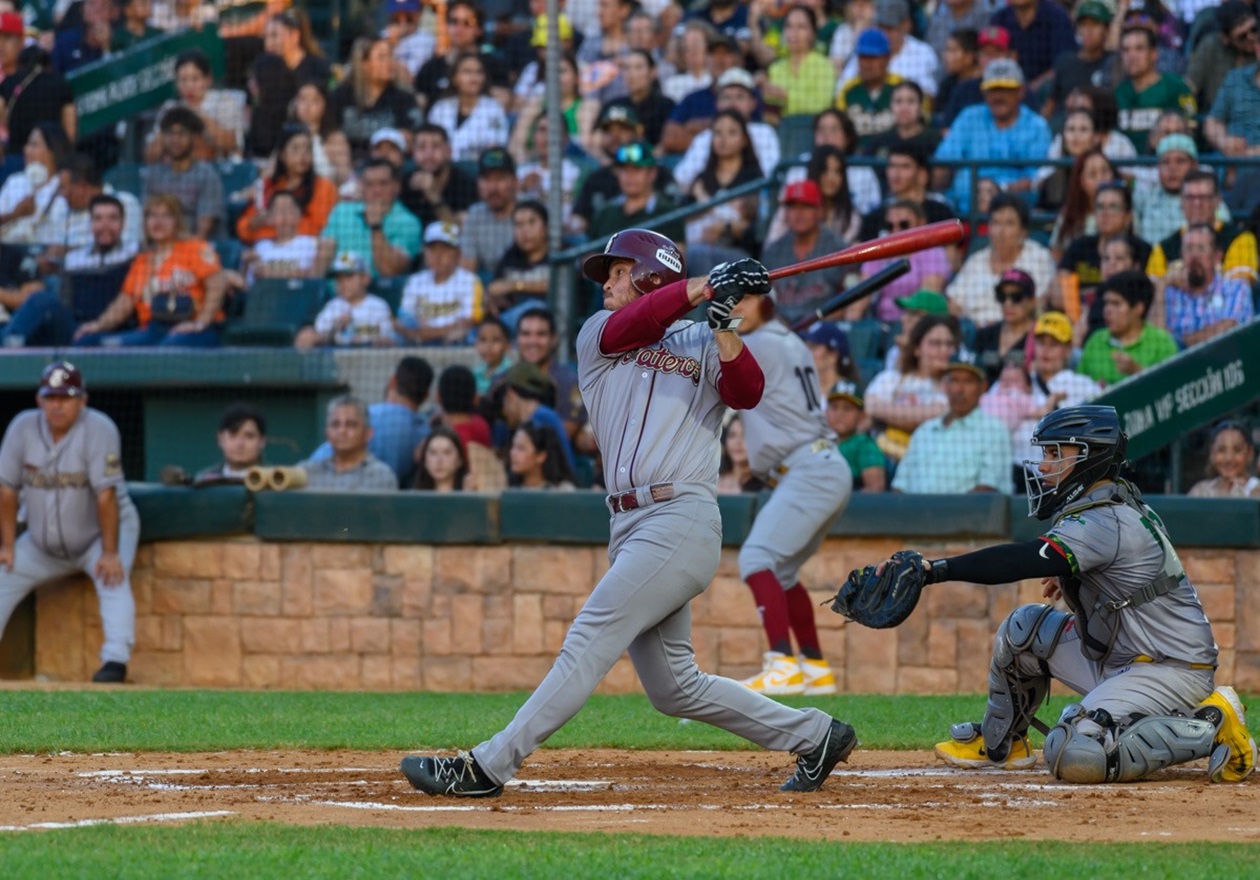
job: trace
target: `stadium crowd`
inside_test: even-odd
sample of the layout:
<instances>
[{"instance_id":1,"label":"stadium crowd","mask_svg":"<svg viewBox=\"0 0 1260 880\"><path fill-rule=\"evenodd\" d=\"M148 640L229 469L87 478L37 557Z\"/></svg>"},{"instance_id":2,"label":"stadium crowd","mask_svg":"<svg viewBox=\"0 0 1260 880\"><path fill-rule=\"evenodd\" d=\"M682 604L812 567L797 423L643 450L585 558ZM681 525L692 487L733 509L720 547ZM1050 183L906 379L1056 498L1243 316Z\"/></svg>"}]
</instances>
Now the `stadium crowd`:
<instances>
[{"instance_id":1,"label":"stadium crowd","mask_svg":"<svg viewBox=\"0 0 1260 880\"><path fill-rule=\"evenodd\" d=\"M4 346L209 347L244 342L264 315L290 321L294 346L476 346L476 369L448 367L436 383L398 366L387 402L425 413L394 432L357 399L329 408L328 445L310 460L362 465L380 459L400 485L442 489L589 484L594 447L552 312L548 193L561 189L566 243L600 242L627 226L651 226L683 245L692 276L748 254L774 268L955 215L967 221L967 242L914 254L909 274L808 335L830 421L863 489L915 492L1019 491L1031 427L1045 411L1089 400L1107 386L1254 319L1259 264L1257 168L1236 159L1260 154L1260 55L1255 4L1246 0L1008 0L805 0L561 0L560 129L546 115L545 62L549 30L541 1L352 2L342 44L315 40L306 10L285 0L217 5L189 0L78 0L37 6L0 0L0 341ZM176 98L124 125L82 133L68 76L167 32L214 25L222 41L226 65L195 49L175 59ZM854 279L837 269L796 276L776 286L778 314L794 320ZM724 487L749 488L737 423L727 427ZM507 468L497 476L477 468L470 446L497 449ZM265 433L265 417L236 414L220 430ZM1218 493L1255 494L1254 480L1225 479L1214 462ZM581 318L600 302L585 285L570 309ZM1255 470L1254 438L1244 429L1246 444L1244 478ZM761 181L761 191L726 199L728 190ZM561 167L548 166L551 139L561 140ZM655 220L681 206L693 209L684 220Z\"/></svg>"}]
</instances>

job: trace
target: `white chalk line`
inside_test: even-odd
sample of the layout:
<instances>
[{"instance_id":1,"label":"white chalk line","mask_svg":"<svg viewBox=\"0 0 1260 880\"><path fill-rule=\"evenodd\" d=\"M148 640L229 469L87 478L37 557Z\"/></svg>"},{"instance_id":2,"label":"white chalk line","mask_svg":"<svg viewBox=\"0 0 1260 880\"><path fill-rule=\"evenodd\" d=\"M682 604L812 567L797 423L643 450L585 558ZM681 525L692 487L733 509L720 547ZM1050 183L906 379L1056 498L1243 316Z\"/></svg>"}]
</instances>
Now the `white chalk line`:
<instances>
[{"instance_id":1,"label":"white chalk line","mask_svg":"<svg viewBox=\"0 0 1260 880\"><path fill-rule=\"evenodd\" d=\"M56 830L105 825L126 825L153 822L173 822L222 817L235 815L235 811L221 810L219 811L185 812L177 812L135 816L79 820L67 822L43 822L26 825L10 825L0 826L0 832L17 832L35 830Z\"/></svg>"}]
</instances>

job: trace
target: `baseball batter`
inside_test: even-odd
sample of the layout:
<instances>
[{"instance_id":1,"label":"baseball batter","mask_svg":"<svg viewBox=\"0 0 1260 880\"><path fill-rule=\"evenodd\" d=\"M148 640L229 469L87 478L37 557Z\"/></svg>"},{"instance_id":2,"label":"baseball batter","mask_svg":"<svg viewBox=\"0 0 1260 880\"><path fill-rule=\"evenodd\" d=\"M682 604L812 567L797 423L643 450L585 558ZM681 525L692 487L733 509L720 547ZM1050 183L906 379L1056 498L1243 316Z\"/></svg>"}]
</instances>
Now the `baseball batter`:
<instances>
[{"instance_id":1,"label":"baseball batter","mask_svg":"<svg viewBox=\"0 0 1260 880\"><path fill-rule=\"evenodd\" d=\"M94 682L124 682L134 638L135 608L129 580L140 532L140 520L127 492L121 463L119 430L108 416L87 406L88 397L81 372L69 362L57 361L44 368L37 396L38 409L22 412L9 424L0 447L0 634L19 602L40 584L77 571L87 572L95 584L103 626L102 665L92 678ZM19 499L25 504L27 529L21 538L16 538Z\"/></svg>"},{"instance_id":2,"label":"baseball batter","mask_svg":"<svg viewBox=\"0 0 1260 880\"><path fill-rule=\"evenodd\" d=\"M1039 421L1031 441L1043 451L1041 462L1025 462L1030 514L1054 523L1041 538L929 562L911 553L908 560L889 559L878 568L908 562L927 584L953 580L995 585L1040 575L1046 599L1064 598L1070 613L1042 603L1017 607L998 627L990 669L988 705L982 722L953 725L950 740L936 745L936 755L957 767L1025 768L1037 761L1024 735L1031 724L1046 732L1043 759L1055 778L1074 783L1126 782L1141 779L1164 767L1208 756L1211 782L1242 781L1256 768L1256 744L1246 728L1244 709L1232 687L1213 687L1218 654L1209 621L1159 518L1131 485L1118 477L1128 443L1113 407L1084 405L1053 411ZM1083 697L1065 708L1053 728L1046 730L1034 717L1053 679L1065 683Z\"/></svg>"},{"instance_id":3,"label":"baseball batter","mask_svg":"<svg viewBox=\"0 0 1260 880\"><path fill-rule=\"evenodd\" d=\"M743 681L746 686L761 693L776 695L836 693L836 677L822 654L815 621L815 603L797 576L803 563L818 550L832 521L845 510L852 492L852 474L827 423L812 354L804 342L776 317L773 296L745 298L732 313L743 320L737 331L762 368L765 388L759 404L743 414L746 444L752 473L774 487L770 500L759 512L739 555L740 574L751 590L770 644L761 673ZM800 656L792 651L791 636L795 634Z\"/></svg>"},{"instance_id":4,"label":"baseball batter","mask_svg":"<svg viewBox=\"0 0 1260 880\"><path fill-rule=\"evenodd\" d=\"M734 681L703 673L696 665L690 639L690 602L708 586L717 568L722 528L716 499L720 424L726 405L743 410L756 405L762 394L762 370L734 330L738 323L730 311L746 293L767 294L770 282L765 268L753 259L717 266L707 278L685 279L683 257L672 240L646 230L631 229L612 235L604 252L586 260L584 274L604 287L604 308L585 322L578 338L579 385L602 456L611 517L610 570L597 584L567 634L555 665L505 730L457 757L404 757L401 769L413 786L427 793L475 797L498 796L529 754L575 715L620 655L627 650L652 705L665 714L708 722L770 749L797 752L796 770L782 790L813 791L821 786L837 762L845 759L857 742L852 727L816 709L799 710L776 703ZM707 325L679 320L707 299Z\"/></svg>"}]
</instances>

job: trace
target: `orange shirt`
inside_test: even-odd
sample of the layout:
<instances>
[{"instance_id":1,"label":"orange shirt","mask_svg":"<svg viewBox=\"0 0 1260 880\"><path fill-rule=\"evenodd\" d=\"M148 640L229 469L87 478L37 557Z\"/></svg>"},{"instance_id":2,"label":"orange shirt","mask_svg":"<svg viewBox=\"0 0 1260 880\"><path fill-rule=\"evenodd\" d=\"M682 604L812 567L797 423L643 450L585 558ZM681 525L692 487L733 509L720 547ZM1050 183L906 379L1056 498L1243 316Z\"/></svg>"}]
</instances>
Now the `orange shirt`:
<instances>
[{"instance_id":1,"label":"orange shirt","mask_svg":"<svg viewBox=\"0 0 1260 880\"><path fill-rule=\"evenodd\" d=\"M297 234L318 237L326 224L328 217L338 200L337 190L333 183L325 177L315 176L310 200L298 225ZM251 202L238 219L236 227L237 237L246 244L253 244L259 240L276 238L276 231L272 226L266 225L251 229L251 222L257 211L256 202ZM264 204L268 204L277 187L269 177L264 182Z\"/></svg>"},{"instance_id":2,"label":"orange shirt","mask_svg":"<svg viewBox=\"0 0 1260 880\"><path fill-rule=\"evenodd\" d=\"M122 291L132 298L138 322L141 328L148 327L152 314L151 302L155 295L171 292L190 295L199 310L206 299L205 280L221 270L217 253L212 245L198 238L187 238L175 242L169 254L160 266L152 267L153 250L146 250L137 255L124 282ZM220 312L215 318L216 322L224 319Z\"/></svg>"}]
</instances>

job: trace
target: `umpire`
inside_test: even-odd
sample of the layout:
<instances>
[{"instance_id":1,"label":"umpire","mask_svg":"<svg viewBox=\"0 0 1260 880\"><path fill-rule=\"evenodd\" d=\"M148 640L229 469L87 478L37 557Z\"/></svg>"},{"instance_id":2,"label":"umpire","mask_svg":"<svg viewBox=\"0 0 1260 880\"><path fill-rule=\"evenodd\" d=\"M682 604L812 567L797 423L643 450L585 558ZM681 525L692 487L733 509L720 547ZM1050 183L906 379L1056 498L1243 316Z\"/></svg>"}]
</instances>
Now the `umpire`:
<instances>
[{"instance_id":1,"label":"umpire","mask_svg":"<svg viewBox=\"0 0 1260 880\"><path fill-rule=\"evenodd\" d=\"M17 604L38 585L77 571L90 574L97 590L103 627L102 665L91 680L100 683L124 682L134 640L135 608L129 580L140 532L139 516L127 493L121 462L119 429L107 415L87 407L88 397L81 371L67 361L56 361L44 368L36 398L39 409L24 411L11 422L0 445L0 635ZM27 529L20 539L16 537L19 500L25 503Z\"/></svg>"}]
</instances>

